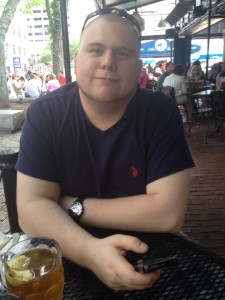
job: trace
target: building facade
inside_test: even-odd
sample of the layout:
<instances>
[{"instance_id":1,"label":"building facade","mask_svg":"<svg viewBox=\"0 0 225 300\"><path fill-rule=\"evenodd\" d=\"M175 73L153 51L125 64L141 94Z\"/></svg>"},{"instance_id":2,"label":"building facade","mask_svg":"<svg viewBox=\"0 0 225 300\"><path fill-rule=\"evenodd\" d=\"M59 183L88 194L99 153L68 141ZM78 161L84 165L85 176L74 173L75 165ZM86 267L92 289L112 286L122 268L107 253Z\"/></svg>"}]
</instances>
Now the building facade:
<instances>
[{"instance_id":1,"label":"building facade","mask_svg":"<svg viewBox=\"0 0 225 300\"><path fill-rule=\"evenodd\" d=\"M16 70L23 70L27 68L29 64L28 58L29 56L29 45L27 39L27 26L26 21L25 14L17 12L11 23L7 35L6 33L5 42L5 47L6 67L8 72L11 73L16 72Z\"/></svg>"},{"instance_id":2,"label":"building facade","mask_svg":"<svg viewBox=\"0 0 225 300\"><path fill-rule=\"evenodd\" d=\"M42 53L49 43L49 36L48 27L49 23L47 14L46 9L45 9L41 6L40 6L36 8L33 8L32 13L31 15L27 15L26 21L27 27L27 38L29 45L29 51L30 53L29 62L31 66L36 64L39 62L40 58L40 54Z\"/></svg>"}]
</instances>

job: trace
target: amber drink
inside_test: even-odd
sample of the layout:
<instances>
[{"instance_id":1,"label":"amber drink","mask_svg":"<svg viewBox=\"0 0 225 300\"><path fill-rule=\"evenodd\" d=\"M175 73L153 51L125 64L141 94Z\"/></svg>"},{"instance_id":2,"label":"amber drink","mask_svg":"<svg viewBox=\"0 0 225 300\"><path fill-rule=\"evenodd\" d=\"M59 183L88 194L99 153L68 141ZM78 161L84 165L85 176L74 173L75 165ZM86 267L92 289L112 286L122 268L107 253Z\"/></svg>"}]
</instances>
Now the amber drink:
<instances>
[{"instance_id":1,"label":"amber drink","mask_svg":"<svg viewBox=\"0 0 225 300\"><path fill-rule=\"evenodd\" d=\"M39 238L34 238L22 241L8 250L4 257L4 262L6 283L8 291L20 297L24 300L63 300L64 277L64 273L60 248L57 242L51 239Z\"/></svg>"}]
</instances>

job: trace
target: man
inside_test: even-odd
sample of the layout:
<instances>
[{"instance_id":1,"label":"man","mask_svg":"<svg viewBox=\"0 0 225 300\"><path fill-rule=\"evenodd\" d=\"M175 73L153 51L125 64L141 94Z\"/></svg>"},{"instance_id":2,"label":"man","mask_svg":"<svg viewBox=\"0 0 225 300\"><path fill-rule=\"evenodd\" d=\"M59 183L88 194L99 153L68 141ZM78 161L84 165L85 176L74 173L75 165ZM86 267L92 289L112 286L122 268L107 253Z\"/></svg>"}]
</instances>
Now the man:
<instances>
[{"instance_id":1,"label":"man","mask_svg":"<svg viewBox=\"0 0 225 300\"><path fill-rule=\"evenodd\" d=\"M93 271L100 280L114 290L126 290L143 289L150 286L159 278L160 272L156 271L146 274L137 273L124 256L127 251L146 253L148 246L135 237L123 234L109 236L105 238L96 238L81 226L97 227L102 230L106 229L154 232L176 232L181 228L185 214L188 196L190 169L193 164L186 142L179 112L176 106L172 104L165 95L137 88L142 65L139 59L140 39L140 29L135 19L126 13L113 8L91 14L97 18L85 22L79 49L74 58L77 83L70 83L52 93L33 102L28 111L23 131L18 162L17 201L20 224L21 228L30 236L46 236L56 239L60 244L64 256L76 263Z\"/></svg>"},{"instance_id":2,"label":"man","mask_svg":"<svg viewBox=\"0 0 225 300\"><path fill-rule=\"evenodd\" d=\"M34 75L34 79L37 81L39 93L41 93L43 84L42 80L40 76L40 73L38 73L34 72L33 75Z\"/></svg>"},{"instance_id":3,"label":"man","mask_svg":"<svg viewBox=\"0 0 225 300\"><path fill-rule=\"evenodd\" d=\"M162 87L163 87L163 83L166 77L170 75L173 71L173 68L174 66L172 62L168 62L167 64L166 62L166 70L160 77L156 87L156 91L161 91Z\"/></svg>"},{"instance_id":4,"label":"man","mask_svg":"<svg viewBox=\"0 0 225 300\"><path fill-rule=\"evenodd\" d=\"M38 81L39 80L36 80L34 75L32 72L30 75L30 79L27 84L25 95L27 97L38 98L40 95L40 85Z\"/></svg>"}]
</instances>

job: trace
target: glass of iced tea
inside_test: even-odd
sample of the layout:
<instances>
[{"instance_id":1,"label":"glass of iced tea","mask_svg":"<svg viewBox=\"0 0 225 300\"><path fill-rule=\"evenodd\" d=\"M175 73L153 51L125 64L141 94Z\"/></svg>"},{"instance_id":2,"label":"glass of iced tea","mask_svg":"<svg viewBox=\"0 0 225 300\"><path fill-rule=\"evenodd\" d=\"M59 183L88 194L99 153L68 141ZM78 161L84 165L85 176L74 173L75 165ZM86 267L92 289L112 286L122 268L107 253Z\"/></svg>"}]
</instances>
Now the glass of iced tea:
<instances>
[{"instance_id":1,"label":"glass of iced tea","mask_svg":"<svg viewBox=\"0 0 225 300\"><path fill-rule=\"evenodd\" d=\"M62 261L62 257L59 244L55 240L44 238L31 238L22 241L11 247L4 255L3 260L5 277L7 288L9 292L18 296L24 300L63 300L64 278L64 273Z\"/></svg>"}]
</instances>

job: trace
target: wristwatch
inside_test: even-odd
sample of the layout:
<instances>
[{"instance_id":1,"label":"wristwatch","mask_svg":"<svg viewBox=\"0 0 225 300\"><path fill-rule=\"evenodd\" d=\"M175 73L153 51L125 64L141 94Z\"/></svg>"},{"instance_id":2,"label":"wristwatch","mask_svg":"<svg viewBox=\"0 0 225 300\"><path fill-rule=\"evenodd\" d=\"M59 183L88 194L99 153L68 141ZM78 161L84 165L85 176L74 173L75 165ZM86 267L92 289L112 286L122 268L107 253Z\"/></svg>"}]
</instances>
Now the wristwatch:
<instances>
[{"instance_id":1,"label":"wristwatch","mask_svg":"<svg viewBox=\"0 0 225 300\"><path fill-rule=\"evenodd\" d=\"M79 222L79 220L84 211L84 208L83 203L86 198L84 197L80 197L78 198L69 206L68 210L68 214L72 217L74 221Z\"/></svg>"}]
</instances>

